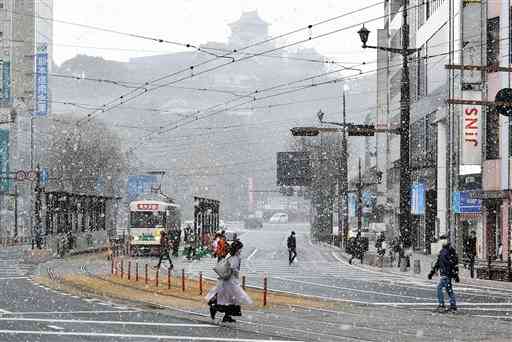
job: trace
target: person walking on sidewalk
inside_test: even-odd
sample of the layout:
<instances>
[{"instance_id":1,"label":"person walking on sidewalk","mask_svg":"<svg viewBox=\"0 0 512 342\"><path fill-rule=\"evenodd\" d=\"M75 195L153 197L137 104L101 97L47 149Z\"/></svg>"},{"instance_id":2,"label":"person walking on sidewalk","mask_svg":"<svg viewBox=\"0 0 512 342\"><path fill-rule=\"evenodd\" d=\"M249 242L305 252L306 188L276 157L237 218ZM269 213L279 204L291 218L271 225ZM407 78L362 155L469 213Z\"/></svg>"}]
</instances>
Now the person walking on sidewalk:
<instances>
[{"instance_id":1,"label":"person walking on sidewalk","mask_svg":"<svg viewBox=\"0 0 512 342\"><path fill-rule=\"evenodd\" d=\"M352 238L351 241L349 250L350 250L351 257L349 260L349 264L352 264L353 258L357 258L361 260L361 264L363 264L364 254L368 247L367 242L367 240L363 239L360 232L359 231L355 238Z\"/></svg>"},{"instance_id":2,"label":"person walking on sidewalk","mask_svg":"<svg viewBox=\"0 0 512 342\"><path fill-rule=\"evenodd\" d=\"M167 261L168 259L170 265L169 268L173 269L173 264L169 254L170 252L170 248L169 239L165 231L163 230L161 231L160 232L160 249L159 253L160 255L158 263L156 266L154 266L155 269L159 269L161 265L163 259L167 258Z\"/></svg>"},{"instance_id":3,"label":"person walking on sidewalk","mask_svg":"<svg viewBox=\"0 0 512 342\"><path fill-rule=\"evenodd\" d=\"M297 255L296 248L296 242L295 233L293 230L287 240L287 246L289 254L289 265L293 265L292 264L295 259Z\"/></svg>"},{"instance_id":4,"label":"person walking on sidewalk","mask_svg":"<svg viewBox=\"0 0 512 342\"><path fill-rule=\"evenodd\" d=\"M438 305L437 312L454 312L457 310L455 294L453 293L452 278L457 283L460 281L458 271L458 258L455 249L450 244L447 236L442 236L440 239L442 243L442 248L432 266L432 270L428 275L428 279L432 279L434 274L439 271L440 277L437 289ZM445 288L449 297L450 305L448 309L445 308L444 295L443 291Z\"/></svg>"},{"instance_id":5,"label":"person walking on sidewalk","mask_svg":"<svg viewBox=\"0 0 512 342\"><path fill-rule=\"evenodd\" d=\"M241 266L241 251L243 247L242 241L236 240L231 244L229 254L224 262L228 262L231 270L231 274L228 279L219 278L216 286L211 290L209 292L206 298L210 309L210 313L212 320L214 320L217 312L223 312L224 316L221 322L236 322L231 316L242 316L241 307L242 304L249 305L253 303L251 299L240 285L239 277Z\"/></svg>"},{"instance_id":6,"label":"person walking on sidewalk","mask_svg":"<svg viewBox=\"0 0 512 342\"><path fill-rule=\"evenodd\" d=\"M474 269L476 254L476 235L475 231L471 231L469 238L467 239L466 246L466 252L467 260L471 278L474 278Z\"/></svg>"}]
</instances>

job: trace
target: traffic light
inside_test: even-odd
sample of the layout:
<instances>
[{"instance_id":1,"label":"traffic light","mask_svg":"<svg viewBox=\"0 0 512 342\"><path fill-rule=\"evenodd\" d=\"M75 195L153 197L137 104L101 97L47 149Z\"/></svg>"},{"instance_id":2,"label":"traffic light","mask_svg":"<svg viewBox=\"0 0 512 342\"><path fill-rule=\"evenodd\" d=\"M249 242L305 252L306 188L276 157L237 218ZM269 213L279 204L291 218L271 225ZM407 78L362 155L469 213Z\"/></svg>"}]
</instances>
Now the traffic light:
<instances>
[{"instance_id":1,"label":"traffic light","mask_svg":"<svg viewBox=\"0 0 512 342\"><path fill-rule=\"evenodd\" d=\"M350 125L348 129L349 136L374 136L375 132L375 126L373 125L365 125L359 124L357 125Z\"/></svg>"},{"instance_id":2,"label":"traffic light","mask_svg":"<svg viewBox=\"0 0 512 342\"><path fill-rule=\"evenodd\" d=\"M319 129L315 127L295 127L290 130L293 136L315 136L319 135Z\"/></svg>"}]
</instances>

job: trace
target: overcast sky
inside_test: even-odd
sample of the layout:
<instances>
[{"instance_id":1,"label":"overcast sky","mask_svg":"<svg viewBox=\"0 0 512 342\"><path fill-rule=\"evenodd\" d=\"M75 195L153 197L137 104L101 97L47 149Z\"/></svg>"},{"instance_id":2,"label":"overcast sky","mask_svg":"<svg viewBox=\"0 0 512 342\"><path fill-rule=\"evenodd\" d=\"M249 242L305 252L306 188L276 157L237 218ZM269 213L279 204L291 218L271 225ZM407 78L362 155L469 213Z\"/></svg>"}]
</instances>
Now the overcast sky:
<instances>
[{"instance_id":1,"label":"overcast sky","mask_svg":"<svg viewBox=\"0 0 512 342\"><path fill-rule=\"evenodd\" d=\"M237 20L243 11L258 10L262 19L270 23L270 35L276 35L376 3L376 0L318 0L314 1L296 0L147 0L143 1L129 0L54 0L54 19L96 26L131 33L198 45L210 41L225 42L230 32L228 24ZM123 61L132 57L184 50L171 45L120 36L115 34L55 23L54 32L54 59L59 64L79 53ZM363 52L357 33L360 25L335 34L300 45L297 47L313 47L326 56L338 61L355 63L372 61L376 59L375 49ZM312 29L314 35L338 29L383 15L383 3L372 8ZM383 27L383 20L379 19L365 25L371 30L370 43L375 39L377 28ZM288 37L278 43L288 43L307 38L307 31Z\"/></svg>"}]
</instances>

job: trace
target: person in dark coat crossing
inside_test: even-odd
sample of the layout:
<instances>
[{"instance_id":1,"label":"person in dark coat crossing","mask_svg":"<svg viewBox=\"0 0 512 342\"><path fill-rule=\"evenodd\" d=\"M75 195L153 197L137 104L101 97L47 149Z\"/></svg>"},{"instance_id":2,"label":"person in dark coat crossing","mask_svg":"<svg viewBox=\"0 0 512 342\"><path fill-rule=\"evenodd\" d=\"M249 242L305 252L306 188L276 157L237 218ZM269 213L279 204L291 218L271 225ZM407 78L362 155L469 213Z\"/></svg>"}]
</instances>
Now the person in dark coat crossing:
<instances>
[{"instance_id":1,"label":"person in dark coat crossing","mask_svg":"<svg viewBox=\"0 0 512 342\"><path fill-rule=\"evenodd\" d=\"M292 231L290 236L288 237L287 242L287 246L289 254L289 264L292 265L293 261L294 261L297 255L296 246L296 242L295 233L296 232Z\"/></svg>"},{"instance_id":2,"label":"person in dark coat crossing","mask_svg":"<svg viewBox=\"0 0 512 342\"><path fill-rule=\"evenodd\" d=\"M452 278L457 284L460 280L458 272L458 258L455 249L450 244L447 236L441 236L440 239L442 243L442 248L439 253L437 258L433 264L431 272L428 275L428 279L432 279L433 275L437 272L439 272L440 278L437 288L438 306L437 311L442 312L449 311L454 312L457 310L455 294L453 293ZM449 298L450 306L447 310L445 307L444 296L443 290L446 290Z\"/></svg>"}]
</instances>

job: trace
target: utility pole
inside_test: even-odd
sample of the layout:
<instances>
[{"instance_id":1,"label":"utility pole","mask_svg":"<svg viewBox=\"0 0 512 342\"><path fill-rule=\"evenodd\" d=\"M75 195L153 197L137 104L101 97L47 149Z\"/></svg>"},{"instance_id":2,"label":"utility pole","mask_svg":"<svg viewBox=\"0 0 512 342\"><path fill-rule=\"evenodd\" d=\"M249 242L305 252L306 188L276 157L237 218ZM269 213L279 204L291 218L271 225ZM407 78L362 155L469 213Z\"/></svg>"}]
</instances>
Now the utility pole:
<instances>
[{"instance_id":1,"label":"utility pole","mask_svg":"<svg viewBox=\"0 0 512 342\"><path fill-rule=\"evenodd\" d=\"M409 160L410 156L409 145L410 107L410 89L408 63L409 47L409 26L407 20L408 4L408 0L403 0L403 9L402 14L403 18L402 27L402 74L401 85L400 108L401 131L400 134L400 229L402 242L405 248L411 247L410 196L409 195L411 180Z\"/></svg>"}]
</instances>

